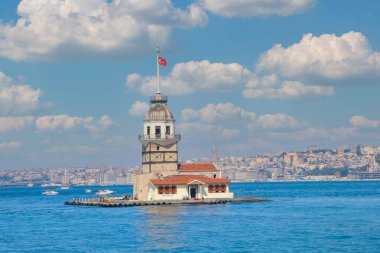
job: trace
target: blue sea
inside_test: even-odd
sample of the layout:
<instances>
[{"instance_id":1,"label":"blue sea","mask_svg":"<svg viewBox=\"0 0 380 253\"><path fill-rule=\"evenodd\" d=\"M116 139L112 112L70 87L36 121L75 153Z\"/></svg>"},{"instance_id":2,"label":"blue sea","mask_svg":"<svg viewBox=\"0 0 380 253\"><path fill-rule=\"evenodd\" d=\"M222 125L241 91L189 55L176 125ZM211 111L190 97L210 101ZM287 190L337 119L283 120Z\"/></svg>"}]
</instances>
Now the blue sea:
<instances>
[{"instance_id":1,"label":"blue sea","mask_svg":"<svg viewBox=\"0 0 380 253\"><path fill-rule=\"evenodd\" d=\"M291 182L287 183L235 183L230 186L237 196L258 196L272 199L272 202L250 203L236 203L213 205L183 205L112 208L65 206L64 201L70 200L74 197L93 197L95 193L85 194L87 187L75 187L68 190L57 189L61 195L53 196L45 196L41 194L46 188L0 188L0 252L224 252L380 252L380 182ZM114 190L118 194L132 194L132 186L114 186L106 188ZM106 187L90 187L93 192Z\"/></svg>"}]
</instances>

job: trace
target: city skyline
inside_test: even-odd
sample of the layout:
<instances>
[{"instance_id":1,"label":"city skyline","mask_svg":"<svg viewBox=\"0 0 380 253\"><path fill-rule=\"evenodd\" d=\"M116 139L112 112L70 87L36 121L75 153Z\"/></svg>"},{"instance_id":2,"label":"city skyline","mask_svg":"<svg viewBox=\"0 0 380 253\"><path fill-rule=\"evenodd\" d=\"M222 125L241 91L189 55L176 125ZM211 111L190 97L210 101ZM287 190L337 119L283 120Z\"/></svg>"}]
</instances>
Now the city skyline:
<instances>
[{"instance_id":1,"label":"city skyline","mask_svg":"<svg viewBox=\"0 0 380 253\"><path fill-rule=\"evenodd\" d=\"M168 95L170 107L177 122L177 130L182 136L180 157L185 160L194 157L210 156L211 147L216 147L220 156L247 155L298 149L311 145L326 147L363 143L378 146L380 138L379 88L380 74L380 37L377 32L380 6L379 2L309 0L291 1L273 1L269 4L258 1L167 1L155 0L138 3L134 1L45 1L41 0L15 1L0 1L0 169L12 169L107 165L112 166L133 166L141 164L141 148L136 136L142 133L142 121L148 108L149 96L155 93L155 45L159 43L162 55L168 62L168 67L161 67L161 82L163 95Z\"/></svg>"}]
</instances>

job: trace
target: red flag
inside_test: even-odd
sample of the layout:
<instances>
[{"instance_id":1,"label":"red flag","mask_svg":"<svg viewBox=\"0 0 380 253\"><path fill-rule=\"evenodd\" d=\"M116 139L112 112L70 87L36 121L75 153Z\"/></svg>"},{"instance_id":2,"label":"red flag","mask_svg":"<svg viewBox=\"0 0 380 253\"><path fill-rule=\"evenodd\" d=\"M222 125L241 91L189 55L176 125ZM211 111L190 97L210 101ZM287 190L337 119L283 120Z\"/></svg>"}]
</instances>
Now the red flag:
<instances>
[{"instance_id":1,"label":"red flag","mask_svg":"<svg viewBox=\"0 0 380 253\"><path fill-rule=\"evenodd\" d=\"M158 61L159 65L167 66L167 62L164 58L160 57L158 57Z\"/></svg>"}]
</instances>

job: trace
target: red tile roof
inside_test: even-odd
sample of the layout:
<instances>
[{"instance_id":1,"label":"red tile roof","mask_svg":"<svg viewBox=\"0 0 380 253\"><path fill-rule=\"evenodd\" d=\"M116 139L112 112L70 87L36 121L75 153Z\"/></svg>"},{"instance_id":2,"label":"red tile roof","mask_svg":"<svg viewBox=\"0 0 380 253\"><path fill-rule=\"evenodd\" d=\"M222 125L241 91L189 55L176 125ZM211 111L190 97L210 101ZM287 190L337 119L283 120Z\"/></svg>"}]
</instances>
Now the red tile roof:
<instances>
[{"instance_id":1,"label":"red tile roof","mask_svg":"<svg viewBox=\"0 0 380 253\"><path fill-rule=\"evenodd\" d=\"M209 163L211 164L179 164L179 170L182 171L215 171L217 170L215 166L216 165Z\"/></svg>"},{"instance_id":2,"label":"red tile roof","mask_svg":"<svg viewBox=\"0 0 380 253\"><path fill-rule=\"evenodd\" d=\"M193 175L171 175L173 176L169 176L162 178L164 179L153 179L152 178L151 183L155 185L184 185L192 183L194 181L198 181L205 184L226 184L230 183L230 180L225 178L210 178L205 176Z\"/></svg>"}]
</instances>

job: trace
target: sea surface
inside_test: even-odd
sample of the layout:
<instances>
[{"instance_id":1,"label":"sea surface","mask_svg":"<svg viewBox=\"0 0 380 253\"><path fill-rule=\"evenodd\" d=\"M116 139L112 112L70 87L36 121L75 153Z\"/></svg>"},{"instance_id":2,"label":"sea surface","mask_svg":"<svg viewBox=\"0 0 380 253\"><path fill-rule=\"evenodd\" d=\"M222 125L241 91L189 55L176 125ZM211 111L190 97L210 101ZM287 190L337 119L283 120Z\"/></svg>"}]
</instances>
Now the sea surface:
<instances>
[{"instance_id":1,"label":"sea surface","mask_svg":"<svg viewBox=\"0 0 380 253\"><path fill-rule=\"evenodd\" d=\"M117 195L132 193L132 186L92 187L75 187L68 190L55 189L61 193L56 196L45 196L41 194L46 188L0 188L0 252L225 252L380 252L380 182L291 182L287 183L233 183L230 188L238 196L258 196L272 199L272 202L252 203L240 203L213 205L183 205L112 208L65 206L64 201L70 200L74 197L93 197L96 190L108 188L116 191ZM94 192L89 194L84 191L89 188Z\"/></svg>"}]
</instances>

